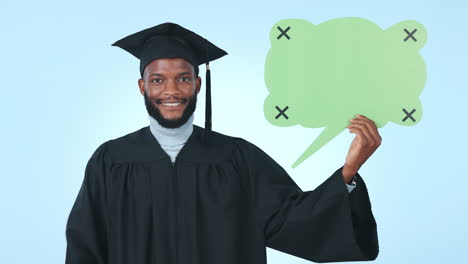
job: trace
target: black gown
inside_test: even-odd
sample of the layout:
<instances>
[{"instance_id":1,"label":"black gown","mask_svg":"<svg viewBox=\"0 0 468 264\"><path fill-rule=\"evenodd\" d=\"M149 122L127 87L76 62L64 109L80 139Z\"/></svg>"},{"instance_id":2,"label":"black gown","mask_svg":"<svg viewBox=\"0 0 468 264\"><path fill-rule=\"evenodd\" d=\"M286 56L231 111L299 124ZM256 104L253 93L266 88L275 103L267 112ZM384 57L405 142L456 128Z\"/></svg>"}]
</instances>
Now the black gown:
<instances>
[{"instance_id":1,"label":"black gown","mask_svg":"<svg viewBox=\"0 0 468 264\"><path fill-rule=\"evenodd\" d=\"M205 142L204 128L194 125L194 130L173 164L152 134L148 126L100 145L87 163L83 183L68 218L66 229L66 264L262 264L266 263L266 246L310 261L319 262L374 260L378 254L378 242L376 226L366 186L360 175L356 174L356 188L349 194L342 177L341 168L314 190L303 192L281 166L259 148L243 139L212 132Z\"/></svg>"}]
</instances>

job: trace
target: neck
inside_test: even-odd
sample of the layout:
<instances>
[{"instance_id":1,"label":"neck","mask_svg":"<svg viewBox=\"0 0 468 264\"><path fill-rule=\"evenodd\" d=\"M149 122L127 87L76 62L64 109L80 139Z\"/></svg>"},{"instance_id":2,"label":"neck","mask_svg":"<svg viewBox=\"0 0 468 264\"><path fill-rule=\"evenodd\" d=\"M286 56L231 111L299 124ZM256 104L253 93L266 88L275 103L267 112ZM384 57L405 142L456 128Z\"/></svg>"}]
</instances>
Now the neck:
<instances>
[{"instance_id":1,"label":"neck","mask_svg":"<svg viewBox=\"0 0 468 264\"><path fill-rule=\"evenodd\" d=\"M170 128L162 127L152 116L148 115L150 123L150 129L153 135L161 146L170 146L181 145L185 143L190 136L193 130L193 126L194 114L192 114L190 118L181 126L177 128Z\"/></svg>"}]
</instances>

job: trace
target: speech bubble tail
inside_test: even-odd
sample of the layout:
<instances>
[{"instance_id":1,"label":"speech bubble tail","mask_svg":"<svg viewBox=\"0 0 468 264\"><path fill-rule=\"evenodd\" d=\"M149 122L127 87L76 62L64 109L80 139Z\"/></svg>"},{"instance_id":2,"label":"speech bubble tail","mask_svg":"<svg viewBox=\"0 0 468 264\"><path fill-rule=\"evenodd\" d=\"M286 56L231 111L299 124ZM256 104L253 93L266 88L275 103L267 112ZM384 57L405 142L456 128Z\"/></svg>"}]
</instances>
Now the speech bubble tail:
<instances>
[{"instance_id":1,"label":"speech bubble tail","mask_svg":"<svg viewBox=\"0 0 468 264\"><path fill-rule=\"evenodd\" d=\"M335 137L342 132L345 128L344 128L340 126L329 126L324 129L321 133L313 142L302 154L297 160L293 163L292 168L295 168L305 160L308 158L326 144Z\"/></svg>"}]
</instances>

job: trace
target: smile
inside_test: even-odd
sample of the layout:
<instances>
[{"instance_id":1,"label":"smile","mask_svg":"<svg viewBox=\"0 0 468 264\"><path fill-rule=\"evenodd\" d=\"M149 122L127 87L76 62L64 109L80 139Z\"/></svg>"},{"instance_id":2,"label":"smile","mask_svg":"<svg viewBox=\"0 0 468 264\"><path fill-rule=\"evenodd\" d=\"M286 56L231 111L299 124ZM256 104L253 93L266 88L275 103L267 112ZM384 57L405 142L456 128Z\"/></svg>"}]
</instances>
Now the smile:
<instances>
[{"instance_id":1,"label":"smile","mask_svg":"<svg viewBox=\"0 0 468 264\"><path fill-rule=\"evenodd\" d=\"M166 102L168 103L162 103L162 105L167 106L177 106L183 103L177 102L172 103Z\"/></svg>"}]
</instances>

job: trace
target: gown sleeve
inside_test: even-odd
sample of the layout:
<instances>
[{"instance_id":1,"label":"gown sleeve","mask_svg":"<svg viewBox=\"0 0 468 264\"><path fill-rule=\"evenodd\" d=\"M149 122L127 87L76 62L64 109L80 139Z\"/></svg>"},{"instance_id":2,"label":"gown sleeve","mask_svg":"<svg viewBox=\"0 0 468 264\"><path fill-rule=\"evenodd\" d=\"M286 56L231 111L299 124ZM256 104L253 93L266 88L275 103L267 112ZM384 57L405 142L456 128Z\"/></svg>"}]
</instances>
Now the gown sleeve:
<instances>
[{"instance_id":1,"label":"gown sleeve","mask_svg":"<svg viewBox=\"0 0 468 264\"><path fill-rule=\"evenodd\" d=\"M375 260L379 252L376 223L371 210L371 206L366 186L359 174L355 174L356 187L350 194L347 189L342 174L342 167L336 171L317 188L310 191L302 191L282 167L259 148L253 144L246 141L247 147L246 162L249 162L249 174L253 182L254 196L257 220L264 232L266 246L310 261L319 262L360 261Z\"/></svg>"},{"instance_id":2,"label":"gown sleeve","mask_svg":"<svg viewBox=\"0 0 468 264\"><path fill-rule=\"evenodd\" d=\"M107 239L105 205L105 177L107 173L109 164L108 156L105 149L105 144L101 144L96 150L88 162L85 171L84 179L76 199L69 215L66 227L66 237L67 243L65 264L102 264L107 263L106 249Z\"/></svg>"},{"instance_id":3,"label":"gown sleeve","mask_svg":"<svg viewBox=\"0 0 468 264\"><path fill-rule=\"evenodd\" d=\"M351 184L346 184L348 191L350 194L353 191L356 186L356 176L353 176L353 178Z\"/></svg>"}]
</instances>

